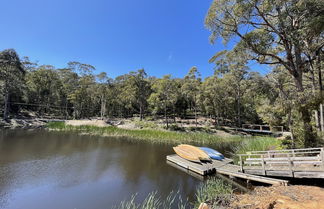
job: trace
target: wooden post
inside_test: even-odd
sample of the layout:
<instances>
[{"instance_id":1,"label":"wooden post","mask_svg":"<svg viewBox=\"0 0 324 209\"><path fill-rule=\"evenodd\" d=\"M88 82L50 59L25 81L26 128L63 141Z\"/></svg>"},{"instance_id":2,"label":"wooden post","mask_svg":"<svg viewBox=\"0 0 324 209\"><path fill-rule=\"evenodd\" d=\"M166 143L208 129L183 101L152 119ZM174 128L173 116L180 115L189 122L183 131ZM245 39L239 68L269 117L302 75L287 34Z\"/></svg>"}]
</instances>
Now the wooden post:
<instances>
[{"instance_id":1,"label":"wooden post","mask_svg":"<svg viewBox=\"0 0 324 209\"><path fill-rule=\"evenodd\" d=\"M322 133L324 130L324 119L323 116L324 118L323 111L323 104L320 104L320 123Z\"/></svg>"},{"instance_id":2,"label":"wooden post","mask_svg":"<svg viewBox=\"0 0 324 209\"><path fill-rule=\"evenodd\" d=\"M271 158L270 153L270 151L267 151L268 157L269 158Z\"/></svg>"},{"instance_id":3,"label":"wooden post","mask_svg":"<svg viewBox=\"0 0 324 209\"><path fill-rule=\"evenodd\" d=\"M296 151L292 150L293 158L295 158L295 152Z\"/></svg>"},{"instance_id":4,"label":"wooden post","mask_svg":"<svg viewBox=\"0 0 324 209\"><path fill-rule=\"evenodd\" d=\"M291 174L291 177L293 177L293 172L292 163L289 153L287 153L289 168L289 170Z\"/></svg>"},{"instance_id":5,"label":"wooden post","mask_svg":"<svg viewBox=\"0 0 324 209\"><path fill-rule=\"evenodd\" d=\"M320 158L322 162L322 167L324 171L324 148L321 148Z\"/></svg>"},{"instance_id":6,"label":"wooden post","mask_svg":"<svg viewBox=\"0 0 324 209\"><path fill-rule=\"evenodd\" d=\"M240 170L243 174L243 165L242 156L241 155L239 156L240 162Z\"/></svg>"},{"instance_id":7,"label":"wooden post","mask_svg":"<svg viewBox=\"0 0 324 209\"><path fill-rule=\"evenodd\" d=\"M262 158L262 163L263 175L266 175L265 166L264 156L262 155L261 154Z\"/></svg>"}]
</instances>

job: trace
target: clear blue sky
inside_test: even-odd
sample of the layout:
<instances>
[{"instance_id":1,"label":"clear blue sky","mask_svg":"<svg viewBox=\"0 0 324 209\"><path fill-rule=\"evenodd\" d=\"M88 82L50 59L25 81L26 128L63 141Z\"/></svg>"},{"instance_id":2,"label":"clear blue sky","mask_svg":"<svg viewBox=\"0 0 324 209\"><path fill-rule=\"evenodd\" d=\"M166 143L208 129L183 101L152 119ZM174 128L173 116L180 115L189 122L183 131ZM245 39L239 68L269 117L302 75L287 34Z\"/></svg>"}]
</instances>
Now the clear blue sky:
<instances>
[{"instance_id":1,"label":"clear blue sky","mask_svg":"<svg viewBox=\"0 0 324 209\"><path fill-rule=\"evenodd\" d=\"M50 1L44 0L11 0L1 2L0 24L3 29L0 35L0 50L13 47L21 56L29 56L31 60L37 60L41 64L50 64L58 67L64 67L68 61L76 61L94 65L97 69L97 73L105 71L111 78L143 67L151 75L159 77L166 74L171 74L175 77L183 77L191 67L196 65L204 77L213 74L213 64L208 64L208 59L218 51L224 49L220 39L213 46L209 42L208 37L210 33L204 27L204 18L212 0L102 0L54 0ZM250 66L255 70L262 69L257 65ZM263 73L266 68L262 67Z\"/></svg>"}]
</instances>

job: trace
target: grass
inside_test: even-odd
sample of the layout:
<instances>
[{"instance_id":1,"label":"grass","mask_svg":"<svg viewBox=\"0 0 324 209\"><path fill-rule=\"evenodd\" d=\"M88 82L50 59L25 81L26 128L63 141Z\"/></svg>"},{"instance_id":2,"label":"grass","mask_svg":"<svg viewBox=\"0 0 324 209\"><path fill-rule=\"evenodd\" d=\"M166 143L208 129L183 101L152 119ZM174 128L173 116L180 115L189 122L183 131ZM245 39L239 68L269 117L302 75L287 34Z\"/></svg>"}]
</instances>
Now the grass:
<instances>
[{"instance_id":1,"label":"grass","mask_svg":"<svg viewBox=\"0 0 324 209\"><path fill-rule=\"evenodd\" d=\"M194 208L198 208L201 202L202 203L207 203L213 207L211 208L219 208L219 205L223 207L228 205L229 204L233 194L233 187L228 183L220 179L214 178L212 178L201 184L198 188L196 192L196 201L194 205Z\"/></svg>"},{"instance_id":2,"label":"grass","mask_svg":"<svg viewBox=\"0 0 324 209\"><path fill-rule=\"evenodd\" d=\"M133 130L127 129L123 129L112 126L104 127L91 126L87 125L83 126L77 126L67 125L63 122L50 122L47 126L50 130L70 131L74 131L96 135L108 136L125 137L138 140L147 141L155 143L182 143L205 144L214 144L216 143L220 146L228 146L234 143L240 142L245 138L240 136L226 137L220 137L216 135L202 132L191 132L189 133L164 130L146 129L139 129Z\"/></svg>"},{"instance_id":3,"label":"grass","mask_svg":"<svg viewBox=\"0 0 324 209\"><path fill-rule=\"evenodd\" d=\"M102 127L86 125L78 126L66 125L65 122L51 122L46 125L50 130L67 131L74 131L78 133L103 136L118 137L126 137L131 140L144 141L152 143L170 143L174 144L179 143L187 143L199 145L217 145L218 149L230 150L231 155L234 157L234 161L237 162L236 154L243 154L250 151L262 151L274 149L282 149L282 145L281 140L271 137L245 137L239 136L221 137L211 133L201 132L182 132L157 129L124 129L112 126Z\"/></svg>"},{"instance_id":4,"label":"grass","mask_svg":"<svg viewBox=\"0 0 324 209\"><path fill-rule=\"evenodd\" d=\"M274 150L278 150L283 148L282 141L278 139L271 137L263 137L261 138L257 138L246 140L244 140L237 144L233 146L232 147L233 152L234 162L237 162L238 161L237 154L244 154L253 151L259 151Z\"/></svg>"},{"instance_id":5,"label":"grass","mask_svg":"<svg viewBox=\"0 0 324 209\"><path fill-rule=\"evenodd\" d=\"M193 204L189 204L187 199L184 201L178 192L172 192L163 200L159 197L157 192L153 192L148 195L141 203L136 203L136 195L134 195L128 200L122 201L119 205L114 207L116 209L167 209L176 208L180 209L193 208L198 208L201 203L205 202L212 206L212 209L221 207L225 207L229 205L231 199L234 191L230 184L220 179L212 178L201 184L197 187L196 194L196 200Z\"/></svg>"},{"instance_id":6,"label":"grass","mask_svg":"<svg viewBox=\"0 0 324 209\"><path fill-rule=\"evenodd\" d=\"M183 201L179 193L172 192L168 195L166 199L162 200L161 197L158 196L157 192L152 192L145 198L143 202L139 203L136 203L135 198L136 200L136 195L134 195L128 200L122 201L119 205L114 207L116 209L169 209L173 208L184 209L189 208L189 205L187 201Z\"/></svg>"}]
</instances>

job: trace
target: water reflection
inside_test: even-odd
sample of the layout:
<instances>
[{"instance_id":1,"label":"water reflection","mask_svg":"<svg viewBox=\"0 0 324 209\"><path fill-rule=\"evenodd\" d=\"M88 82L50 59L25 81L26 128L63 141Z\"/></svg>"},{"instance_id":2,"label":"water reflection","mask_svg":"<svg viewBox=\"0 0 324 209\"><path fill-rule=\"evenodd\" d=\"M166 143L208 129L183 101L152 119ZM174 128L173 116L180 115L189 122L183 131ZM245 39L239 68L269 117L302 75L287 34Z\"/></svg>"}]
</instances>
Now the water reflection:
<instances>
[{"instance_id":1,"label":"water reflection","mask_svg":"<svg viewBox=\"0 0 324 209\"><path fill-rule=\"evenodd\" d=\"M12 209L21 208L50 208L75 208L79 209L86 208L109 208L122 200L127 199L134 193L138 193L138 200L143 199L149 192L157 190L163 196L167 196L170 191L180 190L181 195L192 200L197 185L199 180L166 164L165 155L172 153L171 146L163 145L139 143L133 143L126 140L119 140L90 136L78 136L74 134L62 133L54 133L43 131L7 131L0 134L0 208Z\"/></svg>"}]
</instances>

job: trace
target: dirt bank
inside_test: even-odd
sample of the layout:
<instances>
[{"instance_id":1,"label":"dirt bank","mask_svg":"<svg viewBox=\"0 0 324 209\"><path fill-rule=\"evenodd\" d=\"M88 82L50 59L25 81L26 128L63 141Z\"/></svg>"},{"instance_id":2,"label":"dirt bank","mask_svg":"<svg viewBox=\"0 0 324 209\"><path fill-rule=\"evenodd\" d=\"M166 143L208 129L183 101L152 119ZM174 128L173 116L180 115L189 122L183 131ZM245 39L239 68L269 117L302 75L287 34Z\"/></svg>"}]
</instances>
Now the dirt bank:
<instances>
[{"instance_id":1,"label":"dirt bank","mask_svg":"<svg viewBox=\"0 0 324 209\"><path fill-rule=\"evenodd\" d=\"M319 187L311 186L289 186L287 187L281 186L277 187L260 187L256 188L253 192L249 194L239 195L235 197L229 208L236 209L277 209L281 208L290 209L320 209L324 208L324 189Z\"/></svg>"},{"instance_id":2,"label":"dirt bank","mask_svg":"<svg viewBox=\"0 0 324 209\"><path fill-rule=\"evenodd\" d=\"M18 128L23 129L36 129L45 127L47 121L43 119L32 118L34 119L9 119L5 121L6 120L0 120L0 129L14 129Z\"/></svg>"},{"instance_id":3,"label":"dirt bank","mask_svg":"<svg viewBox=\"0 0 324 209\"><path fill-rule=\"evenodd\" d=\"M103 120L67 120L64 122L68 125L79 126L84 125L88 125L102 127L108 126L110 124L108 124Z\"/></svg>"}]
</instances>

